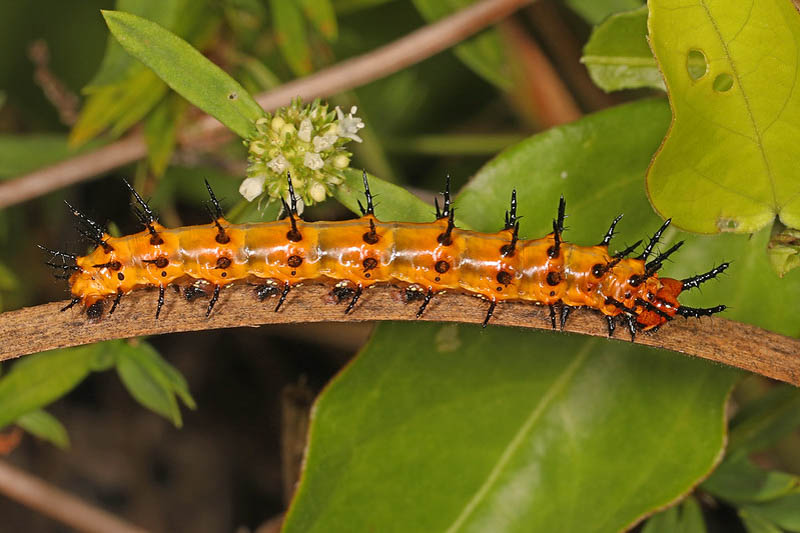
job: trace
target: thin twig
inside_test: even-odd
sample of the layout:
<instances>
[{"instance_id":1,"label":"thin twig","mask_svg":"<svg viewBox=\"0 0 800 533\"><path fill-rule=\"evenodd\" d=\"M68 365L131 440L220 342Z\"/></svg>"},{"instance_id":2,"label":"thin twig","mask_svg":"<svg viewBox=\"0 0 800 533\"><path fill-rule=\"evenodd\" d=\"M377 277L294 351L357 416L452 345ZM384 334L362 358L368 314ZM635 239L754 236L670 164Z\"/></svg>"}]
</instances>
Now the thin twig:
<instances>
[{"instance_id":1,"label":"thin twig","mask_svg":"<svg viewBox=\"0 0 800 533\"><path fill-rule=\"evenodd\" d=\"M263 108L269 111L289 103L294 96L306 99L329 96L370 82L407 67L446 49L482 29L504 18L534 0L484 0L373 51L345 61L312 75L289 82L273 90L258 95L256 99ZM0 209L35 198L59 188L85 180L144 157L147 152L143 134L136 133L99 149L41 169L0 184ZM206 116L187 128L181 135L181 145L209 148L229 135L227 131L214 117Z\"/></svg>"},{"instance_id":2,"label":"thin twig","mask_svg":"<svg viewBox=\"0 0 800 533\"><path fill-rule=\"evenodd\" d=\"M175 294L169 297L159 320L155 319L157 292L150 290L137 291L125 296L115 314L91 324L77 307L59 314L65 302L53 303L0 314L0 361L26 354L56 348L85 344L104 340L165 333L258 325L331 321L415 320L417 306L403 304L398 297L399 289L387 286L374 287L368 290L351 314L345 315L343 306L328 303L330 288L324 285L308 285L293 289L279 313L273 312L275 300L257 301L250 286L238 285L223 290L218 304L210 318L205 317L206 302L189 302ZM690 319L677 318L652 335L638 334L635 343L670 350L711 360L800 386L800 340L790 338L749 325L718 318ZM450 293L435 296L421 320L449 322L482 323L488 304L468 295ZM504 303L498 306L491 324L549 330L550 319L545 307L521 303ZM605 320L593 311L579 309L571 314L566 331L598 336L607 336ZM624 328L617 328L615 338L628 343Z\"/></svg>"},{"instance_id":3,"label":"thin twig","mask_svg":"<svg viewBox=\"0 0 800 533\"><path fill-rule=\"evenodd\" d=\"M128 523L117 517L82 500L40 479L3 461L0 461L0 494L16 501L64 524L78 531L97 533L145 533L146 530Z\"/></svg>"}]
</instances>

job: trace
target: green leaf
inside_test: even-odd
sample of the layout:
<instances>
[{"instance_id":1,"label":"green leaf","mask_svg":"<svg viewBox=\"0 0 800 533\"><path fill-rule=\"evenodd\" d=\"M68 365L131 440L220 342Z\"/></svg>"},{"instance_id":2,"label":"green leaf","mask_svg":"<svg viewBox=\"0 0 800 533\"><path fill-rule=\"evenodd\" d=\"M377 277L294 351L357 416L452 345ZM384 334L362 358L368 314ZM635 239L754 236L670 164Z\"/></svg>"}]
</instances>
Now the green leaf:
<instances>
[{"instance_id":1,"label":"green leaf","mask_svg":"<svg viewBox=\"0 0 800 533\"><path fill-rule=\"evenodd\" d=\"M184 378L170 365L147 343L141 342L135 345L127 344L117 353L117 370L120 378L130 393L139 403L170 420L177 427L182 427L182 416L175 396L176 392L188 407L195 408L195 403L189 392Z\"/></svg>"},{"instance_id":2,"label":"green leaf","mask_svg":"<svg viewBox=\"0 0 800 533\"><path fill-rule=\"evenodd\" d=\"M178 124L186 109L185 100L170 94L166 99L162 100L145 122L144 134L148 147L148 161L153 174L160 177L166 170L176 146Z\"/></svg>"},{"instance_id":3,"label":"green leaf","mask_svg":"<svg viewBox=\"0 0 800 533\"><path fill-rule=\"evenodd\" d=\"M734 456L745 456L755 451L762 450L773 445L800 425L800 389L786 385L778 385L773 387L762 397L757 400L744 405L731 421L731 433L728 454Z\"/></svg>"},{"instance_id":4,"label":"green leaf","mask_svg":"<svg viewBox=\"0 0 800 533\"><path fill-rule=\"evenodd\" d=\"M58 162L84 152L98 148L102 143L91 143L76 150L69 147L66 136L55 134L32 134L30 135L0 135L0 178L15 177Z\"/></svg>"},{"instance_id":5,"label":"green leaf","mask_svg":"<svg viewBox=\"0 0 800 533\"><path fill-rule=\"evenodd\" d=\"M173 89L195 105L213 116L241 137L248 138L255 132L254 122L265 113L242 86L185 41L156 24L131 14L104 10L103 15L112 33L127 51L150 68Z\"/></svg>"},{"instance_id":6,"label":"green leaf","mask_svg":"<svg viewBox=\"0 0 800 533\"><path fill-rule=\"evenodd\" d=\"M47 405L69 392L89 374L96 352L100 349L96 344L82 347L50 351L26 357L15 364L12 368L0 381L0 429L18 419L22 415Z\"/></svg>"},{"instance_id":7,"label":"green leaf","mask_svg":"<svg viewBox=\"0 0 800 533\"><path fill-rule=\"evenodd\" d=\"M633 524L639 517L690 490L694 480L709 470L716 461L724 441L724 400L731 383L717 367L700 361L622 343L558 334L462 325L383 323L365 350L326 388L315 405L303 478L284 525L286 532L301 531L617 531Z\"/></svg>"},{"instance_id":8,"label":"green leaf","mask_svg":"<svg viewBox=\"0 0 800 533\"><path fill-rule=\"evenodd\" d=\"M459 44L454 48L454 52L459 59L476 73L497 87L509 91L512 87L512 79L508 69L509 63L503 40L496 29L487 29ZM412 0L417 9L428 22L432 22L449 15L474 3L474 0Z\"/></svg>"},{"instance_id":9,"label":"green leaf","mask_svg":"<svg viewBox=\"0 0 800 533\"><path fill-rule=\"evenodd\" d=\"M672 217L673 224L690 231L709 233L724 231L752 233L766 226L778 215L783 223L792 228L800 228L800 170L793 158L798 142L797 125L800 121L800 100L794 91L800 72L796 48L785 44L800 41L800 16L791 2L775 1L748 3L697 3L689 5L679 0L654 0L648 3L651 11L649 22L651 44L666 80L674 115L672 127L648 172L647 187L652 204L662 215ZM706 64L706 69L697 69L698 59Z\"/></svg>"},{"instance_id":10,"label":"green leaf","mask_svg":"<svg viewBox=\"0 0 800 533\"><path fill-rule=\"evenodd\" d=\"M126 52L116 40L109 36L104 56L101 65L94 77L83 89L84 93L91 94L108 86L115 86L128 80L131 74L141 70L141 63ZM178 16L185 10L186 0L118 0L114 6L117 11L130 13L154 22L168 28L173 27Z\"/></svg>"},{"instance_id":11,"label":"green leaf","mask_svg":"<svg viewBox=\"0 0 800 533\"><path fill-rule=\"evenodd\" d=\"M57 418L43 410L36 410L27 413L19 417L14 423L29 433L39 438L49 442L60 448L65 449L69 447L70 443L68 434L65 428Z\"/></svg>"},{"instance_id":12,"label":"green leaf","mask_svg":"<svg viewBox=\"0 0 800 533\"><path fill-rule=\"evenodd\" d=\"M748 505L742 509L757 515L771 522L783 530L791 532L800 532L800 489L790 493L779 498L755 505Z\"/></svg>"},{"instance_id":13,"label":"green leaf","mask_svg":"<svg viewBox=\"0 0 800 533\"><path fill-rule=\"evenodd\" d=\"M124 81L112 86L107 86L93 94L87 101L82 110L78 120L71 131L69 141L72 147L80 146L108 129L113 137L119 136L145 116L167 93L167 87L151 70L141 69Z\"/></svg>"},{"instance_id":14,"label":"green leaf","mask_svg":"<svg viewBox=\"0 0 800 533\"><path fill-rule=\"evenodd\" d=\"M306 16L312 23L318 31L330 41L336 40L338 33L337 21L334 9L331 0L299 0L300 3Z\"/></svg>"},{"instance_id":15,"label":"green leaf","mask_svg":"<svg viewBox=\"0 0 800 533\"><path fill-rule=\"evenodd\" d=\"M647 20L648 10L645 5L635 10L612 15L595 28L583 50L581 63L585 64L592 79L599 87L608 92L617 90L648 87L661 90L665 89L664 82L653 55L647 42Z\"/></svg>"},{"instance_id":16,"label":"green leaf","mask_svg":"<svg viewBox=\"0 0 800 533\"><path fill-rule=\"evenodd\" d=\"M416 222L431 222L435 217L433 206L424 202L401 187L390 183L368 174L369 186L375 200L375 210L378 219L385 221L398 220ZM335 198L354 213L360 215L360 210L358 202L365 204L362 171L348 168L345 172L345 181L333 191Z\"/></svg>"},{"instance_id":17,"label":"green leaf","mask_svg":"<svg viewBox=\"0 0 800 533\"><path fill-rule=\"evenodd\" d=\"M537 531L618 531L678 499L709 473L721 456L725 433L724 408L728 392L739 372L682 356L632 345L554 333L457 325L381 324L367 348L322 394L315 407L304 475L286 521L286 531L416 530ZM483 168L458 197L456 207L466 225L493 232L502 225L512 186L517 190L524 235L538 237L548 232L561 192L570 199L570 241L597 243L619 208L624 208L628 218L620 226L619 248L658 224L640 185L647 166L669 123L669 110L664 101L642 101L611 109L541 134L508 149Z\"/></svg>"},{"instance_id":18,"label":"green leaf","mask_svg":"<svg viewBox=\"0 0 800 533\"><path fill-rule=\"evenodd\" d=\"M786 473L775 471L765 470L756 466L745 457L727 458L702 485L702 489L712 494L716 497L738 505L767 501L783 496L800 484L800 480L796 477Z\"/></svg>"},{"instance_id":19,"label":"green leaf","mask_svg":"<svg viewBox=\"0 0 800 533\"><path fill-rule=\"evenodd\" d=\"M307 37L305 22L300 8L294 0L270 0L271 13L273 17L275 36L280 50L287 63L294 73L299 76L308 74L312 71L311 50Z\"/></svg>"},{"instance_id":20,"label":"green leaf","mask_svg":"<svg viewBox=\"0 0 800 533\"><path fill-rule=\"evenodd\" d=\"M703 533L707 532L701 509L696 499L690 496L678 505L673 506L666 510L651 517L647 522L642 530L642 533Z\"/></svg>"},{"instance_id":21,"label":"green leaf","mask_svg":"<svg viewBox=\"0 0 800 533\"><path fill-rule=\"evenodd\" d=\"M565 3L574 11L580 15L588 22L593 25L597 25L612 14L633 9L639 7L643 4L643 0L565 0Z\"/></svg>"},{"instance_id":22,"label":"green leaf","mask_svg":"<svg viewBox=\"0 0 800 533\"><path fill-rule=\"evenodd\" d=\"M748 533L782 533L784 532L769 520L758 513L748 509L739 509L738 513Z\"/></svg>"}]
</instances>

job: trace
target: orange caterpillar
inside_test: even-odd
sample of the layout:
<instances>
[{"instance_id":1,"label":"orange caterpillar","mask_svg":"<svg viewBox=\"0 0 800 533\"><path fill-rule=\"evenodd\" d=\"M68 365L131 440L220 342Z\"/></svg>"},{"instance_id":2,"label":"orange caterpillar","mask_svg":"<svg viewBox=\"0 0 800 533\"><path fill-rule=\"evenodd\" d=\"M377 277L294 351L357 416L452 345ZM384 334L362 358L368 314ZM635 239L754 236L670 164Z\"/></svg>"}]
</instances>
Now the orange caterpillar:
<instances>
[{"instance_id":1,"label":"orange caterpillar","mask_svg":"<svg viewBox=\"0 0 800 533\"><path fill-rule=\"evenodd\" d=\"M71 288L72 300L65 310L81 302L92 320L100 319L109 300L113 314L123 295L142 287L158 287L157 319L163 305L166 286L181 286L187 299L210 295L206 314L210 316L222 288L233 283L252 283L259 299L277 296L276 313L292 288L305 281L327 281L333 285L332 294L337 301L349 300L345 314L355 307L365 288L382 282L403 285L405 301L422 301L416 316L421 316L435 294L448 289L476 295L491 302L483 326L489 322L499 301L524 301L549 306L552 327L556 328L556 308L560 309L561 328L573 307L590 307L606 316L610 337L620 316L633 336L639 331L651 331L678 315L689 317L709 316L724 310L725 306L700 309L683 306L676 300L680 293L713 278L727 268L727 262L704 274L681 280L659 277L657 273L663 262L684 243L680 242L648 261L669 220L664 223L637 258L626 258L642 241L619 253L610 255L608 246L621 215L615 219L599 245L581 246L562 241L565 202L562 196L552 233L540 239L519 240L515 191L502 230L493 234L456 229L447 182L442 211L436 201L437 220L430 223L383 222L377 220L365 173L364 178L366 202L361 219L347 221L306 223L297 217L296 200L289 177L290 204L282 203L289 218L274 222L236 225L226 221L210 186L212 224L169 229L161 226L145 201L127 184L141 208L135 212L146 228L140 233L117 238L109 236L99 225L69 206L83 224L82 233L98 245L87 257L51 251L62 263L47 263L64 271Z\"/></svg>"}]
</instances>

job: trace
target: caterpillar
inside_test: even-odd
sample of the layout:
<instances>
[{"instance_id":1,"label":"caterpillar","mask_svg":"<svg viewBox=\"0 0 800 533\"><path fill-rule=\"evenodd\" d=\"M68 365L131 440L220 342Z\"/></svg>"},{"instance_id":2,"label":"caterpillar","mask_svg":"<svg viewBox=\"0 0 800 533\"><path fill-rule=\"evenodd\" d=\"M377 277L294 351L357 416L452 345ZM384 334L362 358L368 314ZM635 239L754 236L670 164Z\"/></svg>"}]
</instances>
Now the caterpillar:
<instances>
[{"instance_id":1,"label":"caterpillar","mask_svg":"<svg viewBox=\"0 0 800 533\"><path fill-rule=\"evenodd\" d=\"M444 291L458 291L481 297L490 303L482 326L489 324L498 303L516 300L549 307L550 326L563 328L571 311L578 306L594 309L606 318L609 337L619 322L626 325L633 341L637 332L651 332L679 315L685 317L711 316L724 310L724 305L708 308L685 307L678 302L679 294L717 276L730 265L723 263L708 272L680 280L659 277L658 272L666 260L683 245L682 240L658 255L653 251L671 220L667 219L636 257L628 257L642 244L642 240L613 255L608 248L622 215L615 218L599 244L584 247L563 240L566 203L561 196L552 232L540 239L520 240L515 189L512 194L503 229L496 233L483 233L456 228L448 178L441 205L435 200L436 220L430 223L384 222L376 219L373 198L364 172L365 205L358 201L363 216L354 220L327 222L305 222L298 216L297 201L289 175L289 202L282 199L284 219L272 222L235 225L225 220L219 203L208 182L210 224L175 228L162 227L152 209L131 185L125 182L135 200L134 211L145 230L123 237L111 237L103 227L67 203L80 223L80 232L97 246L86 257L42 248L53 255L48 264L58 270L59 277L68 279L72 298L62 311L81 303L90 321L100 320L109 301L111 316L125 294L143 287L156 287L159 292L155 316L158 320L168 286L176 286L188 300L207 296L206 317L211 315L222 288L235 283L251 283L258 299L278 298L273 311L281 310L290 290L304 282L319 281L331 284L331 295L337 303L347 302L344 313L352 312L367 287L381 283L398 285L405 303L418 302L417 318L421 317L434 297Z\"/></svg>"}]
</instances>

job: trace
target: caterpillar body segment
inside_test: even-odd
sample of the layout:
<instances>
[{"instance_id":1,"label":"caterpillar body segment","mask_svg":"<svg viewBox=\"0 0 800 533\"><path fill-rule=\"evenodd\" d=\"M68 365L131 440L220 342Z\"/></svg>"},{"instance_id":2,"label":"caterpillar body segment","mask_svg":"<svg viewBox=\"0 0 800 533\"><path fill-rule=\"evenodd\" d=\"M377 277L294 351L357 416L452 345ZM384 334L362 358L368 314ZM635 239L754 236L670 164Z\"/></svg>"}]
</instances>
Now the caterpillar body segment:
<instances>
[{"instance_id":1,"label":"caterpillar body segment","mask_svg":"<svg viewBox=\"0 0 800 533\"><path fill-rule=\"evenodd\" d=\"M702 310L680 306L678 294L717 276L729 266L725 263L706 273L683 280L659 277L657 270L680 243L660 255L653 251L669 220L653 236L640 256L628 258L638 244L617 254L609 253L609 243L620 217L616 218L599 245L579 246L563 240L565 205L562 197L551 234L539 239L520 240L515 192L505 219L505 228L494 234L456 228L448 188L441 211L437 206L437 219L430 223L387 222L378 220L365 176L366 204L362 206L363 216L355 220L311 223L298 218L293 190L284 210L288 218L273 222L234 225L224 219L212 191L212 224L173 228L164 228L137 194L144 231L123 237L111 237L82 214L78 215L98 246L88 255L79 257L46 250L61 261L53 266L69 274L72 305L80 303L92 319L100 318L107 302L114 312L124 294L145 287L159 288L158 316L164 301L164 288L173 285L182 287L187 300L203 295L210 299L206 314L211 315L223 287L236 283L254 284L259 299L277 298L276 312L281 309L292 287L308 280L331 283L333 300L347 304L344 312L354 311L366 288L381 282L404 286L406 302L419 302L418 317L422 315L438 292L457 291L479 296L489 302L485 326L501 303L513 300L548 306L553 328L559 319L562 329L573 307L589 307L606 316L610 336L621 319L632 334L655 329L677 316L707 316L724 310L724 305ZM74 265L63 266L67 260L74 260Z\"/></svg>"}]
</instances>

